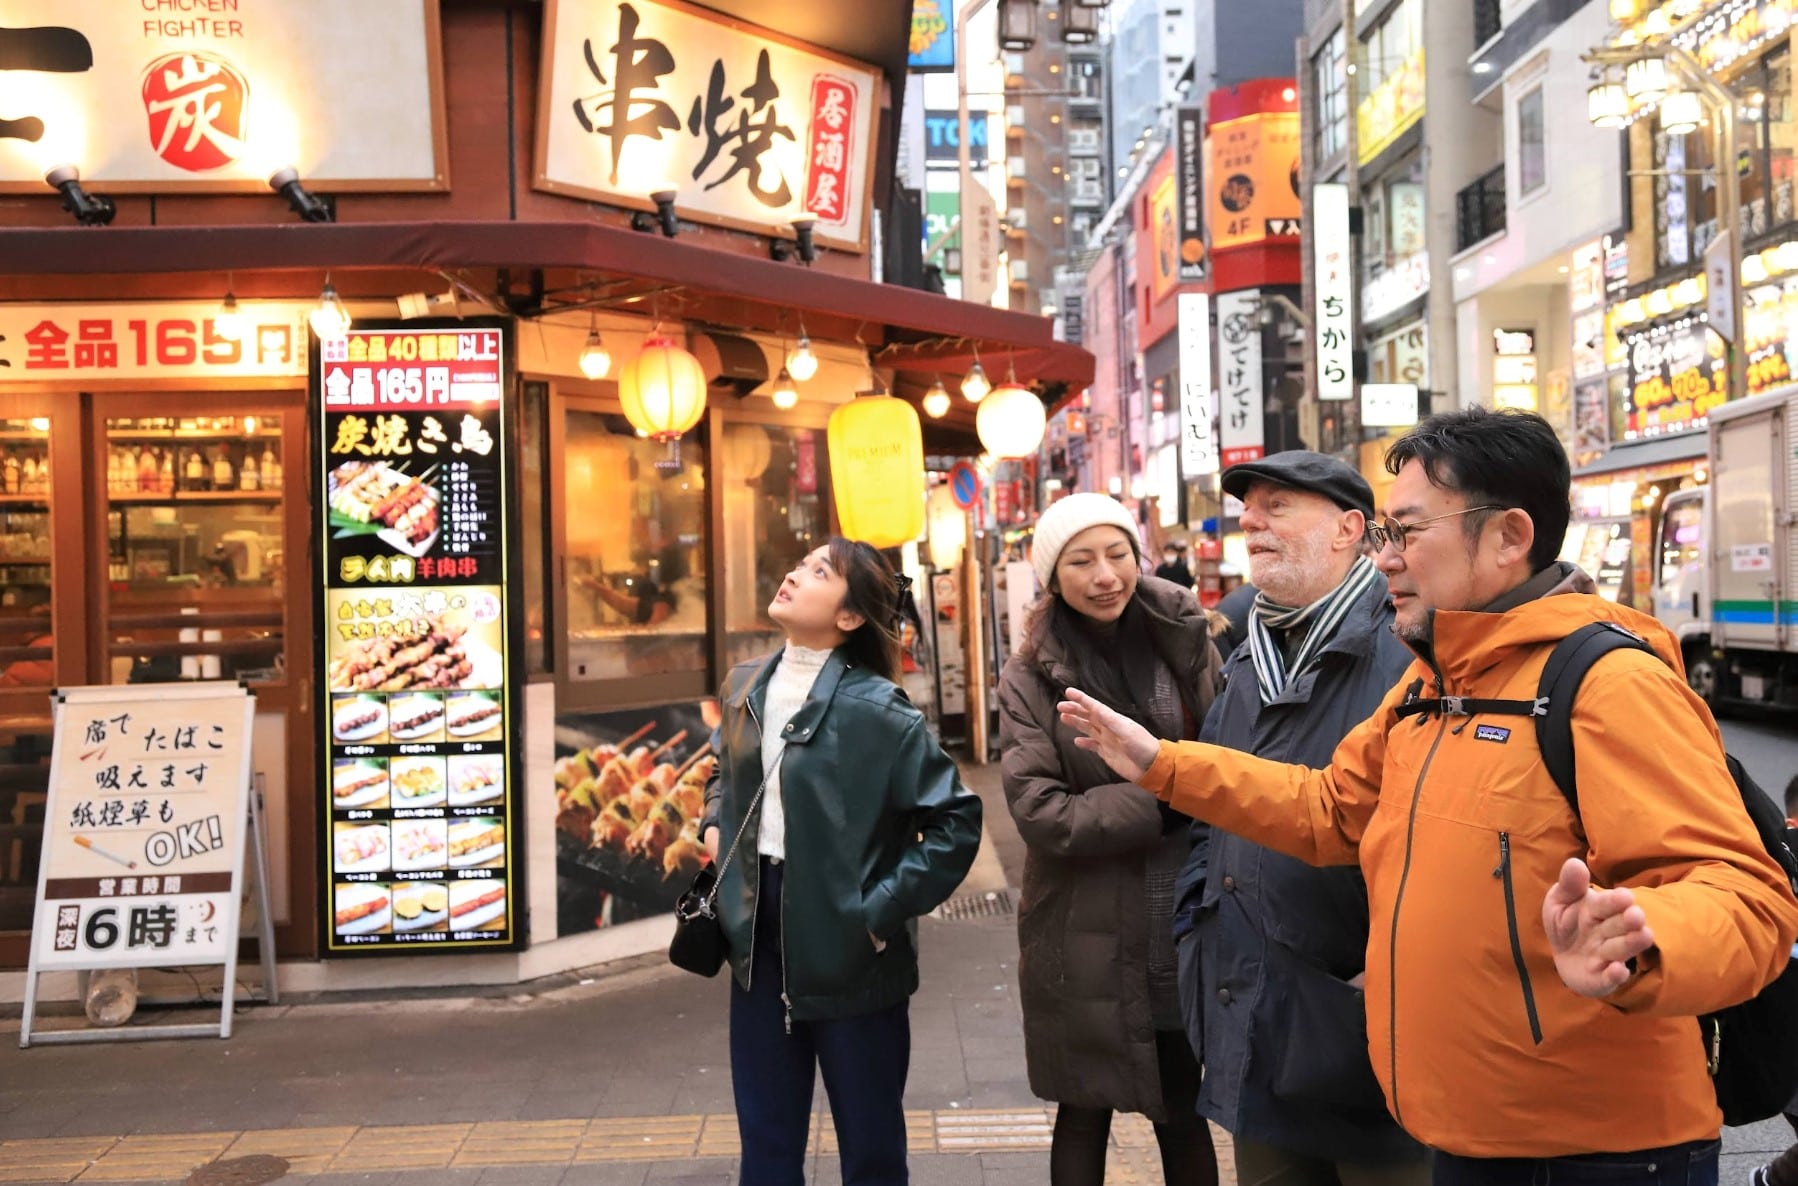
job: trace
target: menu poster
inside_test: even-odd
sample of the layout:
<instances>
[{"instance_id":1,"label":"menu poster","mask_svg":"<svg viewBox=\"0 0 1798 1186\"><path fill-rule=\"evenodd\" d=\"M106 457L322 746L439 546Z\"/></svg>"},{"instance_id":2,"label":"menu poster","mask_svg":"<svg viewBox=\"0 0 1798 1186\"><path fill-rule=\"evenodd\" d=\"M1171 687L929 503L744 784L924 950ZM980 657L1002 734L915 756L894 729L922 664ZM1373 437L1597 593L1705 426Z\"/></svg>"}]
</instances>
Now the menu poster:
<instances>
[{"instance_id":1,"label":"menu poster","mask_svg":"<svg viewBox=\"0 0 1798 1186\"><path fill-rule=\"evenodd\" d=\"M321 581L320 724L324 765L321 851L324 870L323 950L328 954L509 949L523 940L518 782L515 619L509 541L508 401L511 390L510 340L506 323L493 319L358 324L342 338L317 341L311 374L320 422L318 444Z\"/></svg>"},{"instance_id":2,"label":"menu poster","mask_svg":"<svg viewBox=\"0 0 1798 1186\"><path fill-rule=\"evenodd\" d=\"M55 704L53 752L45 813L36 923L32 933L31 968L35 970L225 964L235 958L254 699L239 683L212 682L144 687L82 687L59 690Z\"/></svg>"},{"instance_id":3,"label":"menu poster","mask_svg":"<svg viewBox=\"0 0 1798 1186\"><path fill-rule=\"evenodd\" d=\"M557 716L554 783L557 854L558 935L568 935L669 912L706 860L698 830L706 784L717 768L709 740L720 719L715 699L636 709Z\"/></svg>"}]
</instances>

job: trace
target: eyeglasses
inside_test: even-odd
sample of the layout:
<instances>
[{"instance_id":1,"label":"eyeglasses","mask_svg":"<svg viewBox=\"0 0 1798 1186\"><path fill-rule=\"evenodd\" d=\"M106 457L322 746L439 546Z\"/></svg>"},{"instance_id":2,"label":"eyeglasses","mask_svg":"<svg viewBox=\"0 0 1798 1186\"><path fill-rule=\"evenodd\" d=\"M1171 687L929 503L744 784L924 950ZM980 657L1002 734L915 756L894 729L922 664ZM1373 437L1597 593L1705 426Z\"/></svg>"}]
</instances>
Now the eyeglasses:
<instances>
[{"instance_id":1,"label":"eyeglasses","mask_svg":"<svg viewBox=\"0 0 1798 1186\"><path fill-rule=\"evenodd\" d=\"M1386 518L1379 524L1367 524L1366 533L1376 550L1383 550L1388 542L1400 553L1405 551L1407 534L1426 525L1474 513L1504 510L1508 508L1495 505L1476 506L1410 523L1403 523L1391 517Z\"/></svg>"}]
</instances>

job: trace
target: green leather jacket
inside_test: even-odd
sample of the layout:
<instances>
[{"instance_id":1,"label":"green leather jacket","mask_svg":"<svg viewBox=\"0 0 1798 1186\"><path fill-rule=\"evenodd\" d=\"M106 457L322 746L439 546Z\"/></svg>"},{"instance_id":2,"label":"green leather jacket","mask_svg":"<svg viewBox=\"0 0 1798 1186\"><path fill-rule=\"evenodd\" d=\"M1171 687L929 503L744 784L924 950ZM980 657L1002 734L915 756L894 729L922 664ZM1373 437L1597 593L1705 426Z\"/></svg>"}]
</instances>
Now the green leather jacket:
<instances>
[{"instance_id":1,"label":"green leather jacket","mask_svg":"<svg viewBox=\"0 0 1798 1186\"><path fill-rule=\"evenodd\" d=\"M890 680L850 663L839 649L819 673L807 700L785 728L780 784L785 820L786 865L783 880L784 994L792 1020L822 1020L867 1014L901 1002L918 987L916 919L944 901L964 879L979 846L982 802L963 786L956 765L931 736L921 713ZM735 667L720 693L721 721L711 740L720 765L708 787L702 828L719 827L721 860L762 782L762 710L769 681L779 661L779 653ZM758 807L722 880L716 903L738 984L749 987L759 878ZM869 933L886 943L878 954Z\"/></svg>"}]
</instances>

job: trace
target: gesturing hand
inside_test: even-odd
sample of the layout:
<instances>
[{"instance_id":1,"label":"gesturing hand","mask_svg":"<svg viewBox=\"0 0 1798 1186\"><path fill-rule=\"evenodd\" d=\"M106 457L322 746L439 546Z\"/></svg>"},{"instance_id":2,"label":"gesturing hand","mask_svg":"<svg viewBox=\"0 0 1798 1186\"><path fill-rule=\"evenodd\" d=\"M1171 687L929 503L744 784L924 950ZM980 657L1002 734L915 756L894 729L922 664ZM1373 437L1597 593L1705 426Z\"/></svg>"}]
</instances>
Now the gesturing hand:
<instances>
[{"instance_id":1,"label":"gesturing hand","mask_svg":"<svg viewBox=\"0 0 1798 1186\"><path fill-rule=\"evenodd\" d=\"M1146 729L1077 689L1069 688L1058 709L1062 722L1081 735L1076 740L1076 746L1097 753L1114 771L1133 781L1139 779L1156 759L1159 743Z\"/></svg>"},{"instance_id":2,"label":"gesturing hand","mask_svg":"<svg viewBox=\"0 0 1798 1186\"><path fill-rule=\"evenodd\" d=\"M1587 997L1605 997L1632 976L1626 962L1651 948L1655 942L1642 909L1635 904L1633 892L1627 888L1593 889L1589 870L1582 860L1571 858L1564 863L1558 881L1547 892L1543 906L1543 919L1560 977L1570 990Z\"/></svg>"}]
</instances>

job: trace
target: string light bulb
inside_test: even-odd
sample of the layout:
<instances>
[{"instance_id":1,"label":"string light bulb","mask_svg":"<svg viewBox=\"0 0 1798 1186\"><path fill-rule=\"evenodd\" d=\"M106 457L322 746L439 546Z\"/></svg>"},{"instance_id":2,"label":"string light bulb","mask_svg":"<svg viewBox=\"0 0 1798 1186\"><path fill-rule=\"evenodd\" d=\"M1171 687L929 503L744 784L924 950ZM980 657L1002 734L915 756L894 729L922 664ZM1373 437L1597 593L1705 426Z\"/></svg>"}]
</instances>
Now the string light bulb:
<instances>
[{"instance_id":1,"label":"string light bulb","mask_svg":"<svg viewBox=\"0 0 1798 1186\"><path fill-rule=\"evenodd\" d=\"M801 332L787 358L783 373L789 374L792 379L802 382L810 380L816 373L819 365L817 357L812 350L809 338L803 331L803 326Z\"/></svg>"},{"instance_id":2,"label":"string light bulb","mask_svg":"<svg viewBox=\"0 0 1798 1186\"><path fill-rule=\"evenodd\" d=\"M950 407L951 399L939 377L933 383L922 399L922 407L926 414L934 419L939 419L945 415Z\"/></svg>"},{"instance_id":3,"label":"string light bulb","mask_svg":"<svg viewBox=\"0 0 1798 1186\"><path fill-rule=\"evenodd\" d=\"M612 358L597 328L596 320L590 318L590 331L583 348L578 358L578 367L587 379L595 381L605 378L612 366Z\"/></svg>"},{"instance_id":4,"label":"string light bulb","mask_svg":"<svg viewBox=\"0 0 1798 1186\"><path fill-rule=\"evenodd\" d=\"M993 388L980 362L976 359L963 379L961 385L962 394L969 402L980 403Z\"/></svg>"},{"instance_id":5,"label":"string light bulb","mask_svg":"<svg viewBox=\"0 0 1798 1186\"><path fill-rule=\"evenodd\" d=\"M308 318L311 327L321 340L332 340L342 338L351 326L351 317L334 287L327 278L320 295L318 303Z\"/></svg>"},{"instance_id":6,"label":"string light bulb","mask_svg":"<svg viewBox=\"0 0 1798 1186\"><path fill-rule=\"evenodd\" d=\"M789 410L798 404L798 394L793 377L788 367L783 366L776 377L771 393L771 399L775 407L784 410Z\"/></svg>"}]
</instances>

